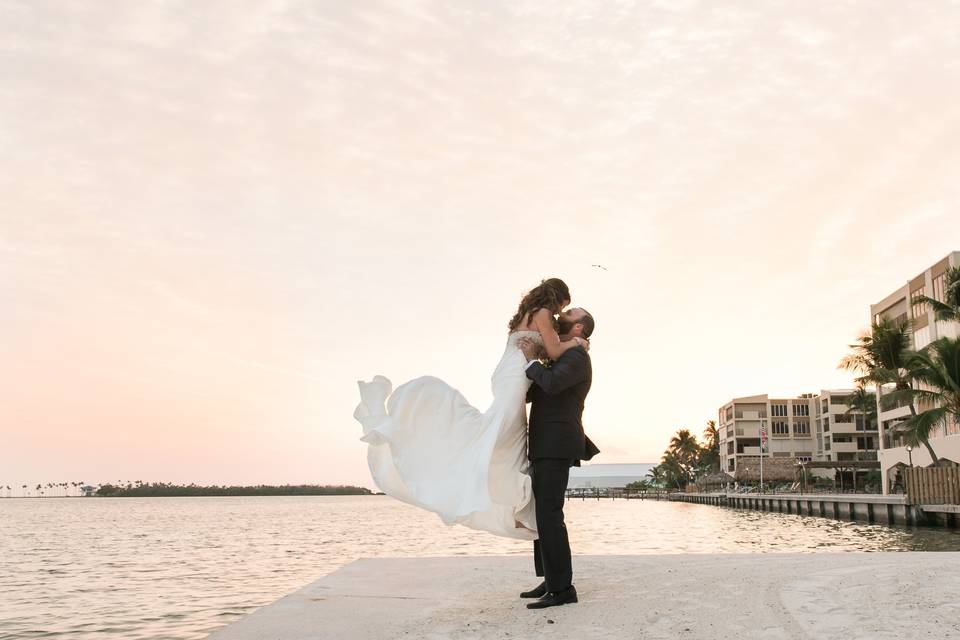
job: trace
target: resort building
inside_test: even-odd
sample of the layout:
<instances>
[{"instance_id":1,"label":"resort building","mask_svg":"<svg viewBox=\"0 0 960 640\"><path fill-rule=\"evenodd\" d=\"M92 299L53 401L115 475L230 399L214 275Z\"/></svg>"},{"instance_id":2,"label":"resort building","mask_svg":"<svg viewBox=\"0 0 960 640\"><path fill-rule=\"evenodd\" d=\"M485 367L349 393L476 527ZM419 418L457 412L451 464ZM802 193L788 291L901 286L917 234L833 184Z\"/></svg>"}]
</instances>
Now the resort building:
<instances>
[{"instance_id":1,"label":"resort building","mask_svg":"<svg viewBox=\"0 0 960 640\"><path fill-rule=\"evenodd\" d=\"M771 458L788 458L802 462L843 462L876 460L879 441L876 423L861 412L852 410L849 405L852 389L821 390L819 394L805 394L791 398L770 398L767 394L734 399L719 409L720 469L735 476L741 461L755 462L760 455L761 430L765 431L767 442L763 456Z\"/></svg>"},{"instance_id":2,"label":"resort building","mask_svg":"<svg viewBox=\"0 0 960 640\"><path fill-rule=\"evenodd\" d=\"M910 320L912 328L912 349L920 350L935 340L944 337L956 338L960 334L960 323L937 321L933 312L928 305L918 302L921 295L944 301L946 272L949 268L960 266L960 252L953 252L911 279L876 304L871 305L871 320L876 321L882 318ZM908 451L901 433L896 426L911 414L908 406L895 407L887 411L880 409L878 396L880 460L882 477L887 480L882 483L884 493L888 493L898 468L912 463L915 466L928 466L932 461L925 447L918 447ZM936 427L931 435L930 443L938 456L960 463L960 426L953 420L948 419L946 423Z\"/></svg>"},{"instance_id":3,"label":"resort building","mask_svg":"<svg viewBox=\"0 0 960 640\"><path fill-rule=\"evenodd\" d=\"M720 470L736 475L738 460L761 456L761 432L765 432L767 440L763 455L780 458L798 458L804 461L811 461L815 455L815 441L811 421L817 413L817 397L809 393L795 398L770 398L765 394L734 399L720 408L718 424L720 448Z\"/></svg>"},{"instance_id":4,"label":"resort building","mask_svg":"<svg viewBox=\"0 0 960 640\"><path fill-rule=\"evenodd\" d=\"M822 390L819 394L815 426L816 434L816 459L820 461L874 461L878 460L879 438L878 425L876 419L850 407L850 397L854 390Z\"/></svg>"}]
</instances>

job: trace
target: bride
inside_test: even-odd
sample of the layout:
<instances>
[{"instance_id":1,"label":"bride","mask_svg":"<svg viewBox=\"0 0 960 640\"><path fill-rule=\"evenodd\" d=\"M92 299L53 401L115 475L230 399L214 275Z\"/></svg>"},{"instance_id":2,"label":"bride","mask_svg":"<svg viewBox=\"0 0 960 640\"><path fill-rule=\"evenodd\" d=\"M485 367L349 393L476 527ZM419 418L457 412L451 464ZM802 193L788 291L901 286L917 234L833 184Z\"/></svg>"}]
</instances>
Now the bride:
<instances>
[{"instance_id":1,"label":"bride","mask_svg":"<svg viewBox=\"0 0 960 640\"><path fill-rule=\"evenodd\" d=\"M555 316L571 303L569 289L561 279L546 279L524 296L510 323L506 348L492 376L493 403L483 412L473 406L455 389L439 379L427 376L407 382L392 392L391 380L377 375L372 382L359 382L361 401L353 416L364 426L362 440L368 443L368 462L375 484L387 495L434 512L447 524L456 523L506 537L528 540L537 539L534 505L526 451L526 396L530 383L525 374L526 359L516 344L525 337L539 344L544 355L554 360L569 348L589 345L582 337L563 342L558 337Z\"/></svg>"}]
</instances>

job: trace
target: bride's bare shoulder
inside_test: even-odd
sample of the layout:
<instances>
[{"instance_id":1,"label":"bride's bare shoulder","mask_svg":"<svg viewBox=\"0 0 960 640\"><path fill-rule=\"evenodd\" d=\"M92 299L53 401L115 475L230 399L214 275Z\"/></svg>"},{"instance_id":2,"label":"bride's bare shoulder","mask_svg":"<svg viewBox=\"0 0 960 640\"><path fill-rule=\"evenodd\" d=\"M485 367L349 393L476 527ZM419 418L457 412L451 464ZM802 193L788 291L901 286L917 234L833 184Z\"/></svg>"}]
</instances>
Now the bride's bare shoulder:
<instances>
[{"instance_id":1,"label":"bride's bare shoulder","mask_svg":"<svg viewBox=\"0 0 960 640\"><path fill-rule=\"evenodd\" d=\"M541 308L526 317L525 322L517 327L514 331L540 331L540 328L545 325L543 323L552 324L553 316L549 310L545 308Z\"/></svg>"}]
</instances>

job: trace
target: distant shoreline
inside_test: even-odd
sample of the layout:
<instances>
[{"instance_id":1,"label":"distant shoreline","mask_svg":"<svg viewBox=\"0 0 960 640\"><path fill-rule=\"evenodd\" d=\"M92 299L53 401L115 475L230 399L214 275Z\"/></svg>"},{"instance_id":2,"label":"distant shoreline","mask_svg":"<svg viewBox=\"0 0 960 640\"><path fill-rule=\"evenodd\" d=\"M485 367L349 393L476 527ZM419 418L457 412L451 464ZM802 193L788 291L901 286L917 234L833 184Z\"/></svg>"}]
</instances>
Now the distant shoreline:
<instances>
[{"instance_id":1,"label":"distant shoreline","mask_svg":"<svg viewBox=\"0 0 960 640\"><path fill-rule=\"evenodd\" d=\"M382 497L387 494L376 492L369 493L341 494L297 494L289 493L267 494L198 494L184 495L180 494L160 495L139 495L81 496L0 496L0 503L10 500L68 500L103 498L159 498L182 497L294 497L298 496L317 497L352 497L363 496Z\"/></svg>"},{"instance_id":2,"label":"distant shoreline","mask_svg":"<svg viewBox=\"0 0 960 640\"><path fill-rule=\"evenodd\" d=\"M122 486L107 484L101 485L91 497L218 497L241 496L245 497L264 496L304 496L373 495L372 491L364 487L348 485L271 485L237 486L213 485L207 486L191 484L183 485L164 483L138 483Z\"/></svg>"},{"instance_id":3,"label":"distant shoreline","mask_svg":"<svg viewBox=\"0 0 960 640\"><path fill-rule=\"evenodd\" d=\"M13 495L8 486L6 495L0 494L0 500L18 498L115 497L168 497L281 496L330 496L385 495L380 492L353 485L314 485L310 484L288 485L199 485L192 483L187 485L160 482L150 483L138 481L120 484L81 485L81 483L64 483L40 485L25 491L19 495Z\"/></svg>"}]
</instances>

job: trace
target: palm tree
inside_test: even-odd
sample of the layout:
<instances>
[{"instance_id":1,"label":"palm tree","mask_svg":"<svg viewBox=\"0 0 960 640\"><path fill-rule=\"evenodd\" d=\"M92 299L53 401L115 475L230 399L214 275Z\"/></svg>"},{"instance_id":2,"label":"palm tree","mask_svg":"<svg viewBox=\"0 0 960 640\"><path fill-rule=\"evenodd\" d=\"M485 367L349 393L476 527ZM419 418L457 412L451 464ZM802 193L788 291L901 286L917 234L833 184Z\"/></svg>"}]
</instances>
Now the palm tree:
<instances>
[{"instance_id":1,"label":"palm tree","mask_svg":"<svg viewBox=\"0 0 960 640\"><path fill-rule=\"evenodd\" d=\"M917 380L923 384L923 388L907 389L896 391L893 395L919 400L923 405L929 408L913 416L902 424L908 431L911 446L928 438L934 427L945 423L949 416L960 423L960 338L942 338L933 342L920 352L911 354L916 369L915 374Z\"/></svg>"},{"instance_id":2,"label":"palm tree","mask_svg":"<svg viewBox=\"0 0 960 640\"><path fill-rule=\"evenodd\" d=\"M628 491L642 492L646 492L650 490L650 484L646 479L642 479L628 484L624 487Z\"/></svg>"},{"instance_id":3,"label":"palm tree","mask_svg":"<svg viewBox=\"0 0 960 640\"><path fill-rule=\"evenodd\" d=\"M875 415L877 411L877 402L875 393L867 389L864 385L860 384L856 388L853 394L850 395L847 403L849 407L845 414L860 413Z\"/></svg>"},{"instance_id":4,"label":"palm tree","mask_svg":"<svg viewBox=\"0 0 960 640\"><path fill-rule=\"evenodd\" d=\"M700 446L695 437L688 429L680 429L671 439L669 445L668 452L674 456L682 469L684 480L689 480L696 465L700 450Z\"/></svg>"},{"instance_id":5,"label":"palm tree","mask_svg":"<svg viewBox=\"0 0 960 640\"><path fill-rule=\"evenodd\" d=\"M943 301L927 296L920 296L918 299L919 302L928 304L934 312L937 320L946 321L956 321L960 322L960 266L950 268L946 271L945 278L946 282Z\"/></svg>"},{"instance_id":6,"label":"palm tree","mask_svg":"<svg viewBox=\"0 0 960 640\"><path fill-rule=\"evenodd\" d=\"M647 476L650 480L650 483L660 488L663 484L665 479L664 476L664 471L659 464L648 471Z\"/></svg>"},{"instance_id":7,"label":"palm tree","mask_svg":"<svg viewBox=\"0 0 960 640\"><path fill-rule=\"evenodd\" d=\"M870 333L860 337L855 344L850 345L852 352L841 360L840 368L861 373L857 381L860 386L870 383L876 384L881 407L888 410L902 402L909 407L911 418L897 426L905 431L908 441L924 446L935 463L939 460L928 439L929 432L915 431L919 423L911 419L917 416L913 393L914 382L919 365L912 354L911 347L911 329L908 321L882 318L872 323ZM894 391L886 396L882 396L882 387L885 383L894 385Z\"/></svg>"},{"instance_id":8,"label":"palm tree","mask_svg":"<svg viewBox=\"0 0 960 640\"><path fill-rule=\"evenodd\" d=\"M877 417L877 403L876 394L867 390L861 383L849 397L847 404L848 408L845 415L856 414L862 414L867 425L876 421Z\"/></svg>"},{"instance_id":9,"label":"palm tree","mask_svg":"<svg viewBox=\"0 0 960 640\"><path fill-rule=\"evenodd\" d=\"M668 450L663 455L661 459L661 466L663 471L665 484L676 485L677 489L682 489L687 479L687 472L683 465L674 453Z\"/></svg>"},{"instance_id":10,"label":"palm tree","mask_svg":"<svg viewBox=\"0 0 960 640\"><path fill-rule=\"evenodd\" d=\"M719 471L719 432L716 425L716 421L709 420L706 427L703 432L704 444L701 448L698 461L700 467L709 471Z\"/></svg>"}]
</instances>

